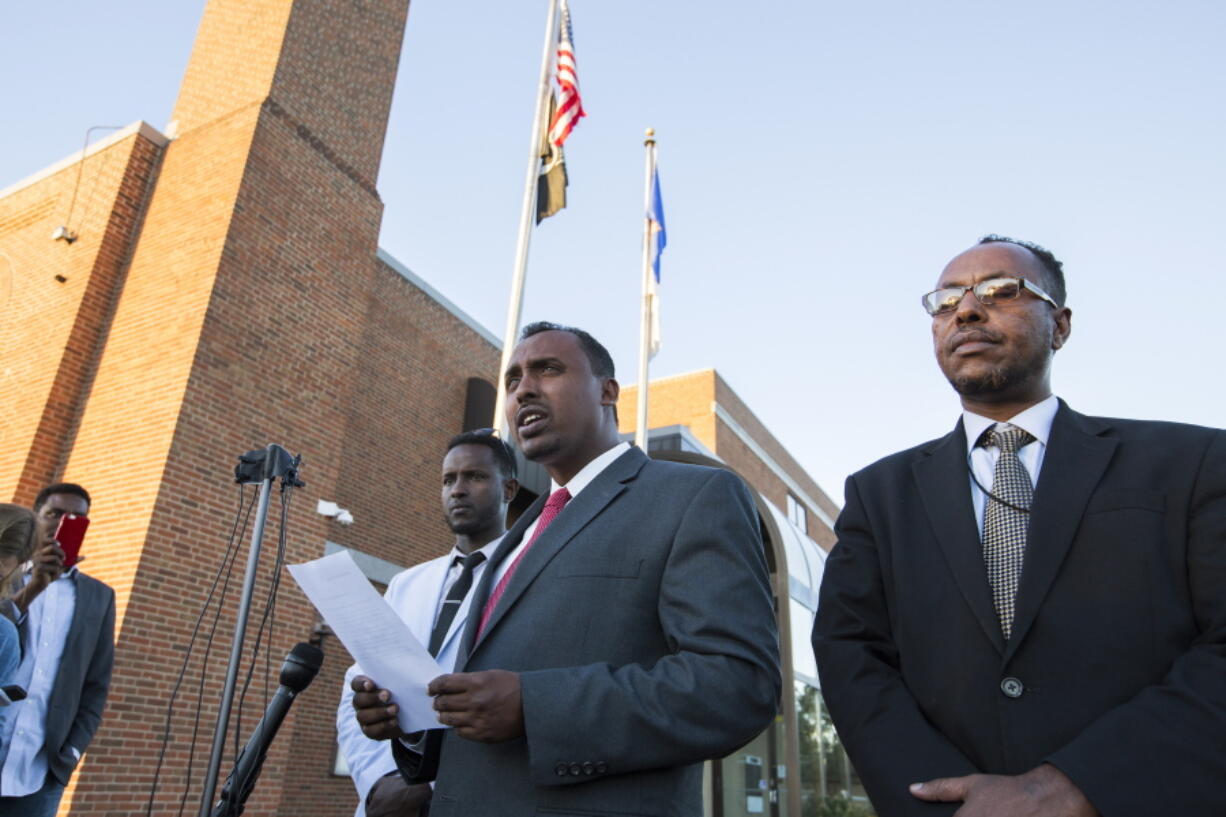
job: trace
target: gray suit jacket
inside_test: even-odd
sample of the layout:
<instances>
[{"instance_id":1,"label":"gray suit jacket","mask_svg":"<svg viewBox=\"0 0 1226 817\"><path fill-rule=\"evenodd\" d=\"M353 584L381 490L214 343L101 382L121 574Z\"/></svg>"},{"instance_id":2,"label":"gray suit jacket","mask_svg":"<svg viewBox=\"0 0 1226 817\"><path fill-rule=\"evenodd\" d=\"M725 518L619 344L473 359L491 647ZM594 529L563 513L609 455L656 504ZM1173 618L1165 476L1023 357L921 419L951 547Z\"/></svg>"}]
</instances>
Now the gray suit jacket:
<instances>
[{"instance_id":1,"label":"gray suit jacket","mask_svg":"<svg viewBox=\"0 0 1226 817\"><path fill-rule=\"evenodd\" d=\"M115 592L103 582L78 572L76 579L76 602L71 625L48 706L45 735L50 772L62 783L66 785L78 760L71 749L85 753L100 723L110 683L114 654L113 636L115 615Z\"/></svg>"},{"instance_id":2,"label":"gray suit jacket","mask_svg":"<svg viewBox=\"0 0 1226 817\"><path fill-rule=\"evenodd\" d=\"M727 471L650 460L637 448L617 459L574 499L528 550L479 641L475 637L479 615L470 615L457 668L469 672L498 668L520 672L526 736L499 744L478 744L446 731L425 758L397 747L397 760L409 780L430 779L433 764L440 759L431 817L548 815L691 815L701 813L701 761L729 753L759 733L775 714L781 681L775 618L756 510L742 481ZM494 566L513 549L544 504L544 496L513 527L494 556ZM488 596L495 570L491 565L474 593L474 611Z\"/></svg>"}]
</instances>

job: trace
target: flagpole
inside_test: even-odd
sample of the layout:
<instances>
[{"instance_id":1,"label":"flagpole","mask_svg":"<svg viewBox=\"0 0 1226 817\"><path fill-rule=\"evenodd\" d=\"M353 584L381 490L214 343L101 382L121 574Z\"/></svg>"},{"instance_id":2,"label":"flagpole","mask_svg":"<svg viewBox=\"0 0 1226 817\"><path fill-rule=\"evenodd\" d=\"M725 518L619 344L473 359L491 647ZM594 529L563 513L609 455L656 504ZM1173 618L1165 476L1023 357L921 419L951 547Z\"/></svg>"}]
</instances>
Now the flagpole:
<instances>
[{"instance_id":1,"label":"flagpole","mask_svg":"<svg viewBox=\"0 0 1226 817\"><path fill-rule=\"evenodd\" d=\"M549 98L549 81L553 52L556 48L556 35L558 0L550 0L539 77L538 92L534 114L530 150L516 251L514 270L501 357L497 377L497 398L491 425L499 435L505 438L507 430L504 415L506 396L504 374L509 365L521 316L525 274L537 197L537 178L539 174L543 114Z\"/></svg>"},{"instance_id":2,"label":"flagpole","mask_svg":"<svg viewBox=\"0 0 1226 817\"><path fill-rule=\"evenodd\" d=\"M642 259L642 290L641 323L635 444L646 453L648 446L647 408L648 404L648 375L651 344L651 317L652 311L650 278L652 274L651 241L652 182L656 161L656 145L653 128L647 128L645 142L645 186L643 216L644 220L644 233Z\"/></svg>"}]
</instances>

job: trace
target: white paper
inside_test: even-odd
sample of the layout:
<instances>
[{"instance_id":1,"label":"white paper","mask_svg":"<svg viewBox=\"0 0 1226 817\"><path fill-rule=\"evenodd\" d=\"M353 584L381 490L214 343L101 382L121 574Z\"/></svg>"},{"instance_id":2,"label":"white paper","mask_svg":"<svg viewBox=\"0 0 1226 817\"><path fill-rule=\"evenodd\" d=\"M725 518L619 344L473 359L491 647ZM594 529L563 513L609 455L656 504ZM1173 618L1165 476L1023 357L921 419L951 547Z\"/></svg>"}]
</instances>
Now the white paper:
<instances>
[{"instance_id":1,"label":"white paper","mask_svg":"<svg viewBox=\"0 0 1226 817\"><path fill-rule=\"evenodd\" d=\"M393 701L399 706L399 726L406 732L441 727L426 688L429 682L445 672L385 600L381 597L356 565L348 551L339 552L310 562L287 566L290 573L361 668L378 686L391 692Z\"/></svg>"}]
</instances>

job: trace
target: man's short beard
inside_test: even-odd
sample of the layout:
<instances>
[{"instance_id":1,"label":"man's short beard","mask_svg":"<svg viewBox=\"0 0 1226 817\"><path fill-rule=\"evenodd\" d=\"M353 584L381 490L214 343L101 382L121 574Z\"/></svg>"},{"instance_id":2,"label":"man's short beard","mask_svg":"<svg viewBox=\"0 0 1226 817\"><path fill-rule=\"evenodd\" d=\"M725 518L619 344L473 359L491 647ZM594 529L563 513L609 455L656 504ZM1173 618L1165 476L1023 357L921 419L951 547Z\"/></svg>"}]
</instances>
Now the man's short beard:
<instances>
[{"instance_id":1,"label":"man's short beard","mask_svg":"<svg viewBox=\"0 0 1226 817\"><path fill-rule=\"evenodd\" d=\"M482 518L477 518L459 521L453 523L451 519L445 515L445 522L453 534L467 536L479 533L491 527L493 523L492 519Z\"/></svg>"},{"instance_id":2,"label":"man's short beard","mask_svg":"<svg viewBox=\"0 0 1226 817\"><path fill-rule=\"evenodd\" d=\"M948 378L949 382L961 396L976 397L1010 391L1015 387L1027 381L1032 373L1026 366L1010 365L976 376L957 376Z\"/></svg>"}]
</instances>

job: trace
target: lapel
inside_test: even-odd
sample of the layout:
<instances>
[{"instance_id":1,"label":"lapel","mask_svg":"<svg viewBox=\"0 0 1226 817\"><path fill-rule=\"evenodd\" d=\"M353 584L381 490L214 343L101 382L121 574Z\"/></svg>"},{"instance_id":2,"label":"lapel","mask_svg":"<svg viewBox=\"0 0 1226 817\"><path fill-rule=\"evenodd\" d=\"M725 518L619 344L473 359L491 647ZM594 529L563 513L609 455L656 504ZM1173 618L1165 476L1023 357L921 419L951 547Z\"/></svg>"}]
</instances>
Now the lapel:
<instances>
[{"instance_id":1,"label":"lapel","mask_svg":"<svg viewBox=\"0 0 1226 817\"><path fill-rule=\"evenodd\" d=\"M469 609L475 611L474 615L466 616L465 627L455 665L455 672L461 672L474 645L476 629L479 624L481 613L492 589L493 578L499 566L521 541L526 529L539 515L549 495L543 493L528 509L524 511L514 525L510 528L497 548L469 596Z\"/></svg>"},{"instance_id":2,"label":"lapel","mask_svg":"<svg viewBox=\"0 0 1226 817\"><path fill-rule=\"evenodd\" d=\"M981 543L970 492L965 431L960 418L952 433L937 441L913 464L912 470L925 510L959 590L991 643L1000 654L1005 652L1005 643L988 584Z\"/></svg>"},{"instance_id":3,"label":"lapel","mask_svg":"<svg viewBox=\"0 0 1226 817\"><path fill-rule=\"evenodd\" d=\"M1108 424L1073 411L1061 400L1052 428L1032 506L1024 564L1016 598L1013 630L1005 660L1011 657L1033 623L1039 608L1067 554L1091 493L1100 482L1118 443L1118 439L1102 436L1111 428Z\"/></svg>"},{"instance_id":4,"label":"lapel","mask_svg":"<svg viewBox=\"0 0 1226 817\"><path fill-rule=\"evenodd\" d=\"M632 448L608 466L570 502L526 552L491 617L479 641L475 641L475 634L496 568L519 541L531 520L538 516L547 496L540 497L526 514L513 526L514 544L508 542L498 548L495 561L483 575L479 594L474 595L474 604L480 599L481 607L475 607L466 629L461 658L465 661L486 641L527 589L556 555L621 493L649 459L639 448Z\"/></svg>"}]
</instances>

